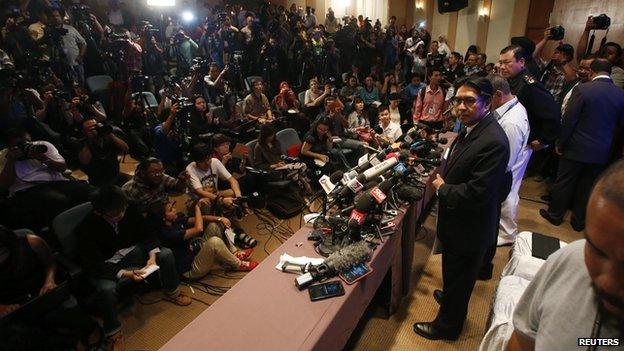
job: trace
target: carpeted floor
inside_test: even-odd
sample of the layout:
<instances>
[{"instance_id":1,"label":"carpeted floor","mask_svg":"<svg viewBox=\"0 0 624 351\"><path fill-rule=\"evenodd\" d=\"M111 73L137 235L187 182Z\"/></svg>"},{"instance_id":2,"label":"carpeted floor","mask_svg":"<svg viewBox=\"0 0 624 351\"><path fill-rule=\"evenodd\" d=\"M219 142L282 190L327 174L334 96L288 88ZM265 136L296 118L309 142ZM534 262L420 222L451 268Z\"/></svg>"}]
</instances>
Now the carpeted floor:
<instances>
[{"instance_id":1,"label":"carpeted floor","mask_svg":"<svg viewBox=\"0 0 624 351\"><path fill-rule=\"evenodd\" d=\"M484 332L492 298L502 269L507 262L509 247L500 248L496 253L494 278L489 281L477 283L470 302L468 317L461 337L457 342L430 341L412 333L413 322L431 320L436 316L438 306L432 296L433 290L441 287L441 256L431 254L435 230L435 206L417 237L415 255L413 285L411 291L403 300L399 311L387 319L373 303L367 311L352 336L346 348L352 350L460 350L464 351L477 350ZM201 281L205 286L195 284L192 288L184 284L183 289L196 300L188 307L178 307L160 300L161 295L156 291L141 295L132 306L122 311L123 327L127 350L157 350L218 298L219 294L235 284L245 274L219 271L206 277ZM539 198L544 194L546 185L527 178L522 185L518 217L519 229L553 235L565 241L571 241L581 238L583 234L572 231L568 218L560 227L554 227L541 218L538 213L539 208L546 207ZM256 215L246 216L243 226L247 233L252 234L259 242L251 259L260 261L280 245L288 231L295 232L300 226L300 216L285 222L271 223L261 222ZM136 163L122 163L122 172L133 173ZM184 207L184 199L180 198L177 206ZM215 349L223 347L215 345Z\"/></svg>"}]
</instances>

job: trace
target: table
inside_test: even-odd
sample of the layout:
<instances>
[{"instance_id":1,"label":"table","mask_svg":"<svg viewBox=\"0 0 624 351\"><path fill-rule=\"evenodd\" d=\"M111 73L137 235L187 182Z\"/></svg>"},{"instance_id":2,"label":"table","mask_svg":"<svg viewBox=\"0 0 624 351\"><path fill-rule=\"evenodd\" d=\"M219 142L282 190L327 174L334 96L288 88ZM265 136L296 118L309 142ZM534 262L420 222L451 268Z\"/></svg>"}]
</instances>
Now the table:
<instances>
[{"instance_id":1,"label":"table","mask_svg":"<svg viewBox=\"0 0 624 351\"><path fill-rule=\"evenodd\" d=\"M384 242L377 247L369 264L373 270L369 276L353 285L345 285L345 295L329 299L311 302L307 291L299 291L294 284L295 275L281 272L275 269L281 255L320 257L306 237L312 228L304 226L212 305L163 346L161 350L204 350L216 348L223 350L339 350L343 348L386 275L390 274L390 290L389 313L394 312L398 308L401 298L409 289L415 232L421 212L425 208L427 195L413 204L408 208L402 208L394 220L397 230L393 235L384 238Z\"/></svg>"}]
</instances>

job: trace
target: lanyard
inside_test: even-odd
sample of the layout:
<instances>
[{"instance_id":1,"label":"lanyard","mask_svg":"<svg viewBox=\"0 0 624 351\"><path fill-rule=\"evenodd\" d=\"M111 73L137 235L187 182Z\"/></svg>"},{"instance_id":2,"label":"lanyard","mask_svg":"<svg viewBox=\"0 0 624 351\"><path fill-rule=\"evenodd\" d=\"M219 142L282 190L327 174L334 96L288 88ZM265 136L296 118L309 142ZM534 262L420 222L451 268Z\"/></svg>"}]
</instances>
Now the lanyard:
<instances>
[{"instance_id":1,"label":"lanyard","mask_svg":"<svg viewBox=\"0 0 624 351\"><path fill-rule=\"evenodd\" d=\"M507 108L503 113L499 115L500 117L501 118L514 107L518 104L519 100L515 99L517 100Z\"/></svg>"},{"instance_id":2,"label":"lanyard","mask_svg":"<svg viewBox=\"0 0 624 351\"><path fill-rule=\"evenodd\" d=\"M601 315L602 307L599 302L599 304L597 310L590 337L591 339L595 339L599 338L601 327ZM597 343L596 345L591 345L587 347L587 351L596 351L598 347Z\"/></svg>"}]
</instances>

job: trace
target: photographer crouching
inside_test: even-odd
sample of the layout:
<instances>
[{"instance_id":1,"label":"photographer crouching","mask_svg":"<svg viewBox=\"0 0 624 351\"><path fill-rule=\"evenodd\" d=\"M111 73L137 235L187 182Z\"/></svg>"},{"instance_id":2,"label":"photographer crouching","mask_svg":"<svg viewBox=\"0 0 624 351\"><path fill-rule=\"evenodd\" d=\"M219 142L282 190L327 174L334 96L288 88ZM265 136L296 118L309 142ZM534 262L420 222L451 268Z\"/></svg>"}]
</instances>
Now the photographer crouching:
<instances>
[{"instance_id":1,"label":"photographer crouching","mask_svg":"<svg viewBox=\"0 0 624 351\"><path fill-rule=\"evenodd\" d=\"M108 185L116 185L120 186L130 179L128 175L120 173L119 164L117 157L118 154L127 153L129 149L128 145L124 141L114 134L112 126L100 123L93 119L85 119L82 123L82 132L84 136L82 140L82 146L79 151L78 158L80 164L80 168L87 174L90 184L97 186Z\"/></svg>"},{"instance_id":2,"label":"photographer crouching","mask_svg":"<svg viewBox=\"0 0 624 351\"><path fill-rule=\"evenodd\" d=\"M67 167L64 159L50 142L42 141L31 141L30 135L21 129L10 129L6 134L7 151L2 159L5 163L0 175L0 190L8 191L10 195L4 211L0 211L4 216L3 223L7 223L13 228L26 227L37 230L50 224L55 216L67 209L87 201L93 188L85 182L70 180L63 175Z\"/></svg>"}]
</instances>

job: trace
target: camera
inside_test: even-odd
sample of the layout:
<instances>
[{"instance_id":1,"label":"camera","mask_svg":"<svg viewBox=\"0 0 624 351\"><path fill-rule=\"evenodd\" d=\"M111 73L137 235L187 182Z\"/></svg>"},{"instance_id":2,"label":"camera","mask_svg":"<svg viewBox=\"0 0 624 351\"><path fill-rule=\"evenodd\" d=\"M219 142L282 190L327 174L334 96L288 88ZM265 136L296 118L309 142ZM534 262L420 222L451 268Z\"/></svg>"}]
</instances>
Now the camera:
<instances>
[{"instance_id":1,"label":"camera","mask_svg":"<svg viewBox=\"0 0 624 351\"><path fill-rule=\"evenodd\" d=\"M131 85L132 91L133 93L146 91L145 90L147 85L149 81L149 77L147 76L141 76L137 75L132 78Z\"/></svg>"},{"instance_id":2,"label":"camera","mask_svg":"<svg viewBox=\"0 0 624 351\"><path fill-rule=\"evenodd\" d=\"M27 155L31 153L42 154L47 152L49 148L45 145L37 144L35 144L29 141L24 141L20 143L17 146L21 152L25 155Z\"/></svg>"},{"instance_id":3,"label":"camera","mask_svg":"<svg viewBox=\"0 0 624 351\"><path fill-rule=\"evenodd\" d=\"M71 7L72 16L74 20L74 21L78 22L79 21L90 22L91 18L90 17L89 7L87 5L81 4L76 4Z\"/></svg>"},{"instance_id":4,"label":"camera","mask_svg":"<svg viewBox=\"0 0 624 351\"><path fill-rule=\"evenodd\" d=\"M52 91L52 98L58 101L69 101L73 98L71 96L66 90L62 89L55 89L53 90Z\"/></svg>"},{"instance_id":5,"label":"camera","mask_svg":"<svg viewBox=\"0 0 624 351\"><path fill-rule=\"evenodd\" d=\"M608 29L611 23L611 19L605 14L600 14L599 16L593 17L594 29L603 30L604 30Z\"/></svg>"},{"instance_id":6,"label":"camera","mask_svg":"<svg viewBox=\"0 0 624 351\"><path fill-rule=\"evenodd\" d=\"M96 130L99 136L102 137L106 136L112 133L113 129L112 126L111 126L107 124L97 123L95 127Z\"/></svg>"},{"instance_id":7,"label":"camera","mask_svg":"<svg viewBox=\"0 0 624 351\"><path fill-rule=\"evenodd\" d=\"M194 108L194 104L189 98L185 97L170 97L171 101L172 99L172 104L178 104L178 113L182 113L182 114L190 112L192 112Z\"/></svg>"},{"instance_id":8,"label":"camera","mask_svg":"<svg viewBox=\"0 0 624 351\"><path fill-rule=\"evenodd\" d=\"M548 39L553 40L561 40L563 39L565 34L565 30L564 27L560 26L555 26L550 29Z\"/></svg>"},{"instance_id":9,"label":"camera","mask_svg":"<svg viewBox=\"0 0 624 351\"><path fill-rule=\"evenodd\" d=\"M207 59L201 58L195 58L192 60L192 64L190 68L191 71L195 71L202 75L207 75L210 67L210 63Z\"/></svg>"}]
</instances>

